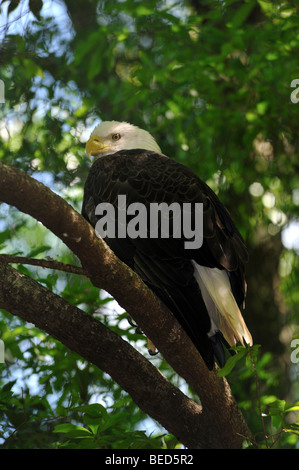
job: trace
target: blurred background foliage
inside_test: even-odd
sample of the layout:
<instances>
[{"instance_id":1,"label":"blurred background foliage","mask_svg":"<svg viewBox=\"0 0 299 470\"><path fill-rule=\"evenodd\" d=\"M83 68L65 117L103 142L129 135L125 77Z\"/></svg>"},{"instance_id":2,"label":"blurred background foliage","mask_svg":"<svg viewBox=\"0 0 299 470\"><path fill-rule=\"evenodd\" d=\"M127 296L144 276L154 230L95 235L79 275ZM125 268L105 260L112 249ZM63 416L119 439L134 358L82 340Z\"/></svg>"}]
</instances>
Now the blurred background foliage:
<instances>
[{"instance_id":1,"label":"blurred background foliage","mask_svg":"<svg viewBox=\"0 0 299 470\"><path fill-rule=\"evenodd\" d=\"M268 433L273 435L271 446L297 447L296 406L289 414L284 403L293 403L299 399L299 352L291 357L293 340L299 337L299 261L299 214L298 129L299 93L291 82L299 77L299 8L295 1L207 0L172 1L104 0L13 0L1 2L0 21L0 78L4 87L5 103L0 104L0 159L31 174L57 192L80 212L84 182L90 167L85 155L84 143L93 127L103 119L127 121L147 129L155 136L164 153L188 166L212 187L229 209L248 246L250 258L247 268L248 290L245 317L255 342L261 346L257 365L263 409ZM5 345L6 363L1 365L0 421L1 445L6 448L45 447L95 447L114 448L175 446L176 442L141 412L110 378L40 331L3 311L0 318L0 333ZM99 293L86 279L73 275L20 265L21 270L89 313L95 315L146 352L143 338L137 335L105 293ZM3 203L0 207L0 252L40 257L48 256L70 264L77 262L67 248L39 223ZM227 378L257 440L263 443L253 371L242 361ZM193 395L160 357L151 359L173 381ZM293 432L281 433L289 427Z\"/></svg>"}]
</instances>

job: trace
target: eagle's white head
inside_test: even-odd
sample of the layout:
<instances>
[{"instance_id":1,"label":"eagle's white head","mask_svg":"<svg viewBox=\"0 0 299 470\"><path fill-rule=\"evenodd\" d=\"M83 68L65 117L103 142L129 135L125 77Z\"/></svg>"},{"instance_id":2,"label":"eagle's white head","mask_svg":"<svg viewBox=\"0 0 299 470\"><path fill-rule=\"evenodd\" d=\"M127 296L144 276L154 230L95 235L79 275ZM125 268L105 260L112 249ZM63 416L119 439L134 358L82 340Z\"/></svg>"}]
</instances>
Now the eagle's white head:
<instances>
[{"instance_id":1,"label":"eagle's white head","mask_svg":"<svg viewBox=\"0 0 299 470\"><path fill-rule=\"evenodd\" d=\"M153 151L160 153L162 151L150 133L126 122L108 121L103 121L93 130L89 139L86 145L86 152L91 160L91 156L103 156L117 152L121 150L141 149Z\"/></svg>"}]
</instances>

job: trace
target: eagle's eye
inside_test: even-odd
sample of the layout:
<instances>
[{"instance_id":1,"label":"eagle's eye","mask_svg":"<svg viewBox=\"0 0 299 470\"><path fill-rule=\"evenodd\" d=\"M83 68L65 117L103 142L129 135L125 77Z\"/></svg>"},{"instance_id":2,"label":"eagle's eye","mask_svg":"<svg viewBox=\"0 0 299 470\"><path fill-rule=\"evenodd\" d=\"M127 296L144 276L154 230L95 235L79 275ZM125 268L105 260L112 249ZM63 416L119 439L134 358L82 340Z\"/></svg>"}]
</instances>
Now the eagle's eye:
<instances>
[{"instance_id":1,"label":"eagle's eye","mask_svg":"<svg viewBox=\"0 0 299 470\"><path fill-rule=\"evenodd\" d=\"M112 140L114 141L118 141L121 137L122 136L118 133L112 135Z\"/></svg>"}]
</instances>

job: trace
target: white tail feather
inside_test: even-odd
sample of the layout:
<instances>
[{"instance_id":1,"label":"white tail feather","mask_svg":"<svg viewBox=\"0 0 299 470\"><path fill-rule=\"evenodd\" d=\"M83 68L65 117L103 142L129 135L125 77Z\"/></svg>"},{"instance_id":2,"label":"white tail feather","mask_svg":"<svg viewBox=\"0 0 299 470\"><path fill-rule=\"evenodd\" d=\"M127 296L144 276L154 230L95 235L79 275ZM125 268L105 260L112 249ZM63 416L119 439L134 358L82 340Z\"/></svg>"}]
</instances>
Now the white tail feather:
<instances>
[{"instance_id":1,"label":"white tail feather","mask_svg":"<svg viewBox=\"0 0 299 470\"><path fill-rule=\"evenodd\" d=\"M212 336L219 329L228 343L233 346L238 342L245 346L244 339L247 344L252 345L252 337L246 325L232 292L229 279L225 270L220 270L216 268L210 268L199 265L193 261L195 277L198 283L206 306L211 319L211 329L208 336Z\"/></svg>"}]
</instances>

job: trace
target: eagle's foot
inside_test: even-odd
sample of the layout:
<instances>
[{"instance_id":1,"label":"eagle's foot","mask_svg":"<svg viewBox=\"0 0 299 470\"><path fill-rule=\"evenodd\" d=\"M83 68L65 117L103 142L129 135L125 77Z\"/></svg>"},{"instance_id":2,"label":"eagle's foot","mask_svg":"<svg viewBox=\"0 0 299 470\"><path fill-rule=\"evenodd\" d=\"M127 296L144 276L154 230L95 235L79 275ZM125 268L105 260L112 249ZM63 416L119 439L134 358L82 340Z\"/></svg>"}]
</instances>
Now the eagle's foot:
<instances>
[{"instance_id":1,"label":"eagle's foot","mask_svg":"<svg viewBox=\"0 0 299 470\"><path fill-rule=\"evenodd\" d=\"M135 328L135 333L138 334L143 334L142 330L140 328L133 320L131 316L128 316L128 321L130 325L134 328Z\"/></svg>"},{"instance_id":2,"label":"eagle's foot","mask_svg":"<svg viewBox=\"0 0 299 470\"><path fill-rule=\"evenodd\" d=\"M147 342L147 348L150 355L153 356L157 355L159 351L157 349L150 339L148 337Z\"/></svg>"}]
</instances>

